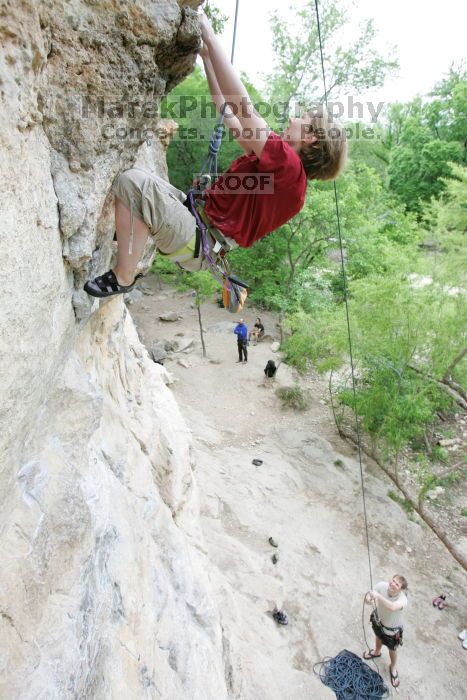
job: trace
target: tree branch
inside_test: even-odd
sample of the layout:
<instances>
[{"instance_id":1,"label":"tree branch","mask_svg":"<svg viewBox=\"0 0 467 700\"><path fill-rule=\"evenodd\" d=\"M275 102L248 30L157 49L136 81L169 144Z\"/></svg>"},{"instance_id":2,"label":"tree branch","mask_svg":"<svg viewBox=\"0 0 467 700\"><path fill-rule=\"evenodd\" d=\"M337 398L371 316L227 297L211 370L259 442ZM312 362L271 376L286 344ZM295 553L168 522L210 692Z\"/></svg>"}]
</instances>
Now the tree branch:
<instances>
[{"instance_id":1,"label":"tree branch","mask_svg":"<svg viewBox=\"0 0 467 700\"><path fill-rule=\"evenodd\" d=\"M461 394L460 394L445 381L439 380L420 370L414 366L408 364L407 367L413 371L427 379L427 380L437 384L439 386L445 391L450 394L457 404L467 411L467 402Z\"/></svg>"},{"instance_id":2,"label":"tree branch","mask_svg":"<svg viewBox=\"0 0 467 700\"><path fill-rule=\"evenodd\" d=\"M451 375L452 371L456 365L460 362L467 353L467 347L465 347L452 361L446 370L445 374L443 375L442 382L446 382L451 379Z\"/></svg>"},{"instance_id":3,"label":"tree branch","mask_svg":"<svg viewBox=\"0 0 467 700\"><path fill-rule=\"evenodd\" d=\"M382 464L374 454L361 445L362 451L376 463L403 495L405 499L413 508L438 537L457 562L467 571L467 559L464 555L449 539L448 535L433 519L426 511L423 502L416 502L407 491L405 488L386 466ZM350 441L354 444L358 446L357 442L351 433L339 426L337 428L340 436Z\"/></svg>"}]
</instances>

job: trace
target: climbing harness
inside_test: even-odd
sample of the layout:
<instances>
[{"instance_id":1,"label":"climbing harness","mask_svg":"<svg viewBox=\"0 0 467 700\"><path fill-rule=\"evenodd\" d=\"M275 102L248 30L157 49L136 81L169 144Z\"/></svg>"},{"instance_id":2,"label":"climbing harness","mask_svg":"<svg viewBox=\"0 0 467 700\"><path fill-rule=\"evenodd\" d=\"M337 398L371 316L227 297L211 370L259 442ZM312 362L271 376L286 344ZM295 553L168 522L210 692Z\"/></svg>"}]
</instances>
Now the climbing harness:
<instances>
[{"instance_id":1,"label":"climbing harness","mask_svg":"<svg viewBox=\"0 0 467 700\"><path fill-rule=\"evenodd\" d=\"M370 620L374 632L382 639L383 643L390 648L393 646L403 646L403 626L394 627L394 628L385 626L380 619L377 610L373 610L370 616Z\"/></svg>"},{"instance_id":2,"label":"climbing harness","mask_svg":"<svg viewBox=\"0 0 467 700\"><path fill-rule=\"evenodd\" d=\"M205 214L202 204L197 202L195 189L191 188L187 195L187 205L196 220L197 238L194 257L199 257L201 249L211 273L223 288L222 295L224 308L233 313L237 313L243 309L248 291L247 285L232 275L226 255L234 246L234 242L227 238L217 229L212 227Z\"/></svg>"},{"instance_id":3,"label":"climbing harness","mask_svg":"<svg viewBox=\"0 0 467 700\"><path fill-rule=\"evenodd\" d=\"M206 190L218 176L218 154L221 146L224 133L224 122L227 103L224 103L219 119L211 135L207 156L202 165L195 184L188 190L186 206L195 218L197 226L197 243L194 257L199 257L201 249L210 271L223 288L222 294L224 307L232 313L236 313L243 309L248 291L248 286L233 276L226 255L238 244L232 239L225 236L211 224L204 210L204 194ZM234 60L238 20L239 0L236 0L236 5L231 55L232 65Z\"/></svg>"}]
</instances>

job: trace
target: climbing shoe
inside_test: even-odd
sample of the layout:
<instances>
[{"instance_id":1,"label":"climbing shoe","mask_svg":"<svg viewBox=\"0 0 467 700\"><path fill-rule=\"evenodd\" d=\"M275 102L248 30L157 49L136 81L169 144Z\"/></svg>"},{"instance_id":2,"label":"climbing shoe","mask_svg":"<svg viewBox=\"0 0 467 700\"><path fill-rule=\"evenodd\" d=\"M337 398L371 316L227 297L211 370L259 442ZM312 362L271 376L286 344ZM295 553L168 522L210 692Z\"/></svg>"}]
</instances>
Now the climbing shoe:
<instances>
[{"instance_id":1,"label":"climbing shoe","mask_svg":"<svg viewBox=\"0 0 467 700\"><path fill-rule=\"evenodd\" d=\"M100 298L108 297L114 295L126 293L132 290L137 279L143 276L142 274L138 274L132 284L127 286L120 285L113 271L110 270L104 274L86 282L84 286L85 291L92 296Z\"/></svg>"}]
</instances>

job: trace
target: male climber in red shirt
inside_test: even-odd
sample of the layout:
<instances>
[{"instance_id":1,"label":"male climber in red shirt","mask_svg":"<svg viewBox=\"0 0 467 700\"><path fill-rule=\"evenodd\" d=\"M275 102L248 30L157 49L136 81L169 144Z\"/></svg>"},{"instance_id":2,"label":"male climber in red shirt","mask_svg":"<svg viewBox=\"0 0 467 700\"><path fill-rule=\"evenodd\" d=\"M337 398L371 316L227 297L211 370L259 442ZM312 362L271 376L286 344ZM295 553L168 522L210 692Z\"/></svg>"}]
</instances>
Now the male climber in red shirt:
<instances>
[{"instance_id":1,"label":"male climber in red shirt","mask_svg":"<svg viewBox=\"0 0 467 700\"><path fill-rule=\"evenodd\" d=\"M223 175L205 191L203 216L214 244L222 237L224 249L229 250L237 246L250 247L256 241L284 224L301 210L304 204L308 179L335 179L345 165L347 150L345 130L321 107L289 121L288 127L279 135L270 130L265 120L256 112L246 89L230 62L205 15L201 13L200 20L203 44L200 51L213 101L220 112L226 102L225 122L246 154L235 160ZM116 266L103 275L87 281L84 288L92 296L105 297L130 291L134 284L136 270L149 234L154 237L157 250L187 270L195 271L207 266L196 233L196 219L185 205L186 195L166 181L143 168L135 167L120 174L114 183L116 232L118 245Z\"/></svg>"}]
</instances>

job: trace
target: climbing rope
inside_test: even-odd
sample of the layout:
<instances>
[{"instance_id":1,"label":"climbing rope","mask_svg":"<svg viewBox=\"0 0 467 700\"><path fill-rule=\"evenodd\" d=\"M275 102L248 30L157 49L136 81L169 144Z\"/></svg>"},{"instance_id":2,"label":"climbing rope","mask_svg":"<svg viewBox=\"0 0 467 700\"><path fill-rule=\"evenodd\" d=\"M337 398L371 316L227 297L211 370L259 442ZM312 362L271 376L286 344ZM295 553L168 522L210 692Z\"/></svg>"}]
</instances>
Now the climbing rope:
<instances>
[{"instance_id":1,"label":"climbing rope","mask_svg":"<svg viewBox=\"0 0 467 700\"><path fill-rule=\"evenodd\" d=\"M344 291L344 296L349 350L351 369L352 390L354 403L354 408L355 424L362 491L363 508L365 527L370 583L370 589L373 590L373 583L370 544L364 478L363 470L360 427L356 407L357 403L356 398L356 391L355 372L349 308L348 299L348 287L341 228L338 194L335 180L333 180L338 235L341 261L341 267ZM324 101L327 109L328 105L326 77L324 65L323 46L319 13L318 0L315 0L315 4L317 24L324 91Z\"/></svg>"},{"instance_id":2,"label":"climbing rope","mask_svg":"<svg viewBox=\"0 0 467 700\"><path fill-rule=\"evenodd\" d=\"M389 692L380 675L366 664L358 656L347 650L343 650L335 658L327 658L314 665L314 671L319 676L322 683L334 691L338 700L381 700L388 697Z\"/></svg>"},{"instance_id":3,"label":"climbing rope","mask_svg":"<svg viewBox=\"0 0 467 700\"><path fill-rule=\"evenodd\" d=\"M208 154L200 169L199 179L199 183L202 187L206 187L210 182L212 177L217 177L218 173L218 155L222 142L224 134L224 124L225 114L227 107L227 103L225 103L222 108L219 119L211 135L208 150ZM236 0L236 5L233 32L231 55L231 60L232 66L234 62L238 22L239 4L240 0Z\"/></svg>"},{"instance_id":4,"label":"climbing rope","mask_svg":"<svg viewBox=\"0 0 467 700\"><path fill-rule=\"evenodd\" d=\"M191 187L187 194L187 198L190 212L195 216L205 259L214 278L223 286L226 293L232 295L236 302L231 306L234 310L240 303L243 307L244 294L243 290L248 289L247 285L231 275L230 266L224 254L217 255L211 250L208 240L208 228L199 213L196 201L198 195L210 185L213 177L217 177L218 171L218 164L217 160L224 133L224 122L227 103L224 103L218 121L211 135L207 156L199 172L197 185ZM231 54L231 64L234 61L238 21L239 5L240 0L236 0L236 4Z\"/></svg>"},{"instance_id":5,"label":"climbing rope","mask_svg":"<svg viewBox=\"0 0 467 700\"><path fill-rule=\"evenodd\" d=\"M329 658L315 665L314 670L319 676L322 682L335 692L338 700L344 700L352 698L359 698L363 700L377 700L388 697L389 692L377 670L373 670L356 655L344 650L334 658ZM341 270L343 283L349 353L350 358L354 416L356 433L366 539L370 585L370 591L373 587L372 566L369 533L361 443L361 434L357 411L355 369L348 297L348 286L340 220L339 201L335 179L333 183L336 213L336 217L341 263ZM318 0L315 0L315 5L324 93L324 103L328 109L327 88ZM365 601L363 601L362 614L362 627L364 636L368 649L370 649L366 636L364 618Z\"/></svg>"}]
</instances>

